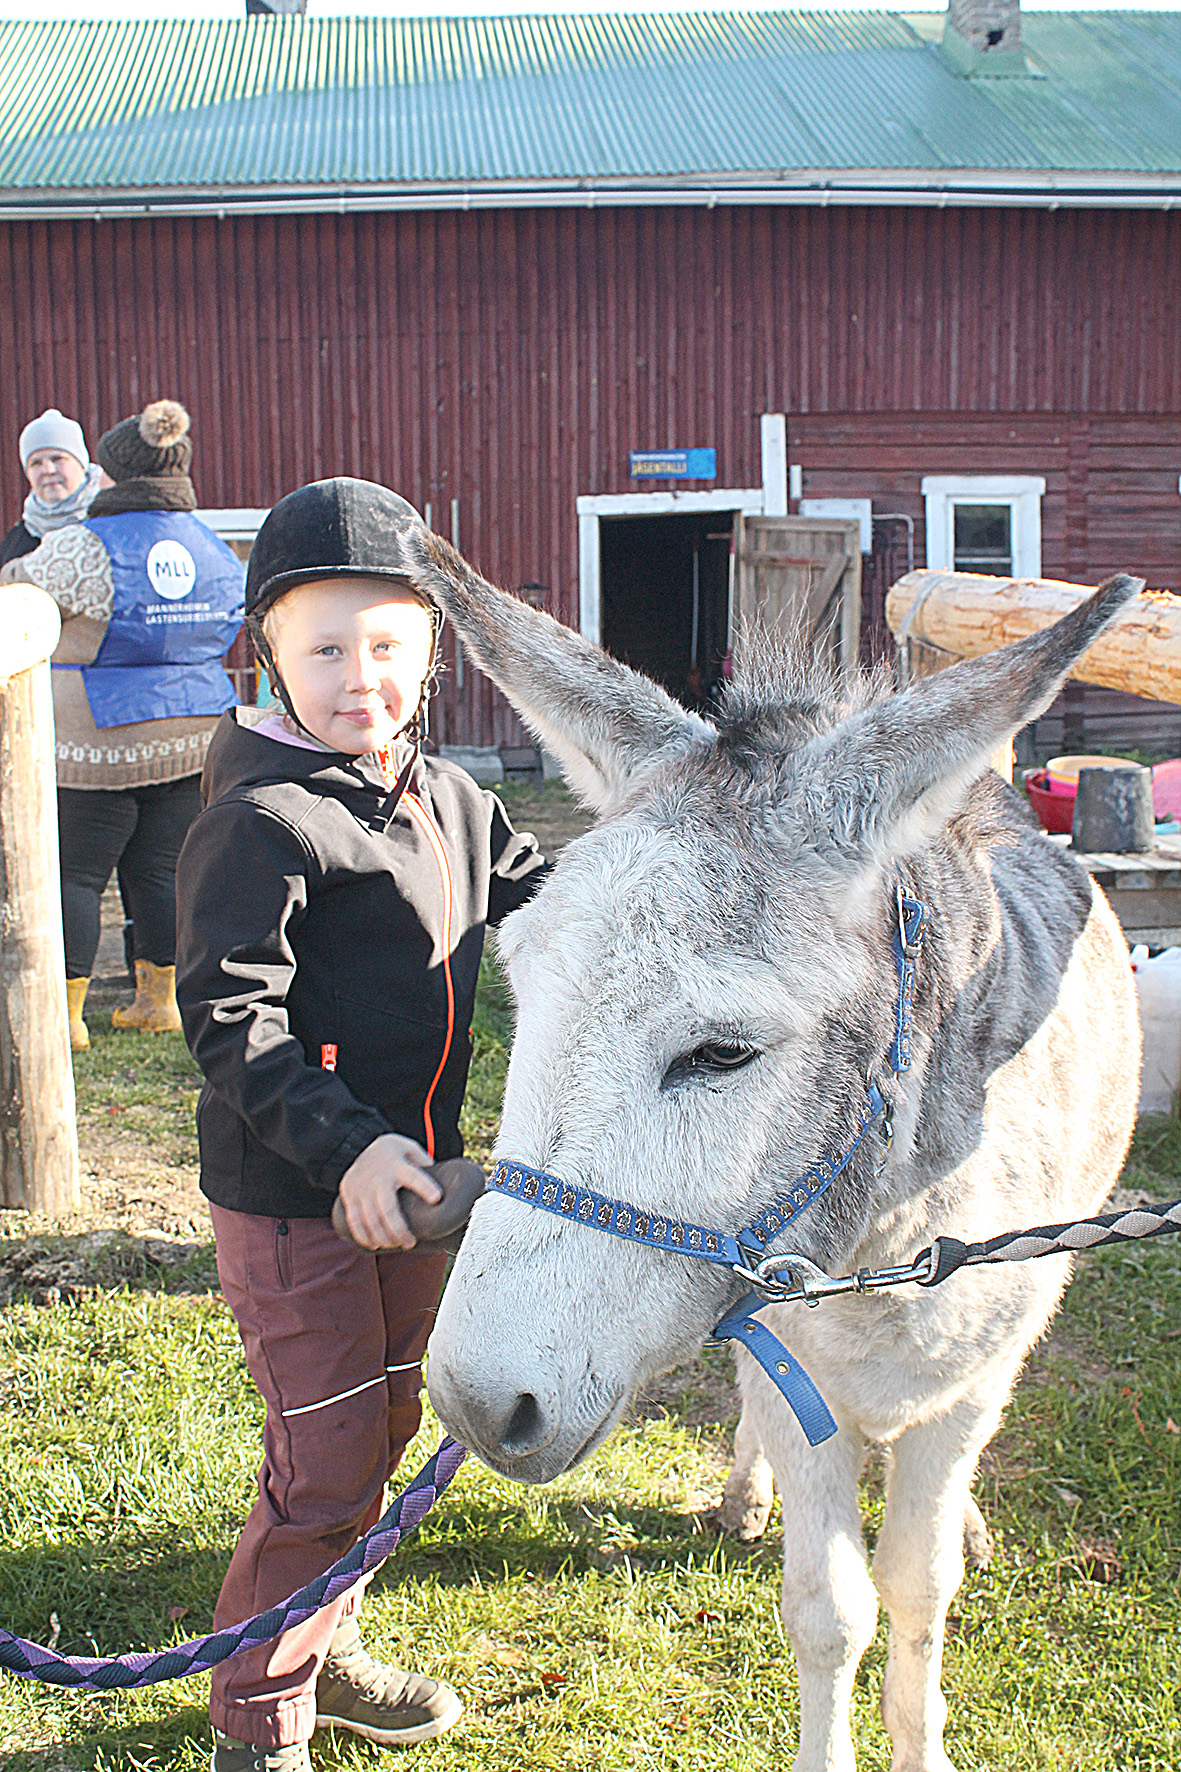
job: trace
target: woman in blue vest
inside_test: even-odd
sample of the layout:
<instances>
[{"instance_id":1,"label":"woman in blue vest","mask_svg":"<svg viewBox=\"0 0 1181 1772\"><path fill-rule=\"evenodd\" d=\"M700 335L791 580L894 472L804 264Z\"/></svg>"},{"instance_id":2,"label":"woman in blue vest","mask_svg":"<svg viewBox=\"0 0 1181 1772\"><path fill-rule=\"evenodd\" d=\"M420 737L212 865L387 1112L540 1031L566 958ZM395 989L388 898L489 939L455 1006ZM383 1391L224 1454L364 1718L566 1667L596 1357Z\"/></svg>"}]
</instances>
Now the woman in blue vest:
<instances>
[{"instance_id":1,"label":"woman in blue vest","mask_svg":"<svg viewBox=\"0 0 1181 1772\"><path fill-rule=\"evenodd\" d=\"M62 638L52 659L66 969L72 1044L76 1050L90 1044L82 1010L99 942L101 897L116 865L133 928L137 989L133 1005L112 1012L113 1026L157 1031L180 1027L174 992L176 860L189 825L200 809L200 776L213 727L237 698L221 661L242 625L244 569L230 548L195 516L188 414L176 401L160 400L105 432L94 451L104 479L84 521L48 534L37 549L3 569L2 580L18 578L37 584L56 600L62 615Z\"/></svg>"}]
</instances>

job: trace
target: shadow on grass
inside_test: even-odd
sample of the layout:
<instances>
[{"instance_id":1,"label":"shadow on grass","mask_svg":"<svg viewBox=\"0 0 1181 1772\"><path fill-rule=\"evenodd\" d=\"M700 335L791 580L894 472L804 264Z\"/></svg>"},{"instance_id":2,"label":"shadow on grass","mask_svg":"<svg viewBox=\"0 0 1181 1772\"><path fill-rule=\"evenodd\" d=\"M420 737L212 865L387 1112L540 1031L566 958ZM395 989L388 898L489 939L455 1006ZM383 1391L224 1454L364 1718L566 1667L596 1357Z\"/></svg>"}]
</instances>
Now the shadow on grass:
<instances>
[{"instance_id":1,"label":"shadow on grass","mask_svg":"<svg viewBox=\"0 0 1181 1772\"><path fill-rule=\"evenodd\" d=\"M62 1655L95 1657L164 1649L211 1631L214 1605L233 1544L177 1547L176 1534L163 1532L135 1539L90 1540L0 1552L0 1622L15 1635L48 1645L55 1620L61 1633L52 1646Z\"/></svg>"},{"instance_id":2,"label":"shadow on grass","mask_svg":"<svg viewBox=\"0 0 1181 1772\"><path fill-rule=\"evenodd\" d=\"M635 1570L655 1571L682 1568L690 1561L698 1565L720 1557L733 1566L779 1562L779 1537L771 1533L761 1542L744 1544L721 1533L704 1514L684 1514L656 1506L624 1506L548 1498L544 1509L533 1518L528 1507L517 1510L465 1501L453 1517L442 1517L429 1537L409 1539L376 1577L374 1589L389 1591L429 1578L442 1587L460 1588L475 1581L483 1585L517 1577L548 1580L563 1572L578 1575L615 1568L627 1560Z\"/></svg>"},{"instance_id":3,"label":"shadow on grass","mask_svg":"<svg viewBox=\"0 0 1181 1772\"><path fill-rule=\"evenodd\" d=\"M176 1242L152 1237L134 1237L119 1231L106 1231L77 1236L38 1236L0 1240L0 1304L25 1301L40 1305L57 1305L93 1291L140 1291L176 1295L205 1295L219 1290L214 1244L203 1241Z\"/></svg>"},{"instance_id":4,"label":"shadow on grass","mask_svg":"<svg viewBox=\"0 0 1181 1772\"><path fill-rule=\"evenodd\" d=\"M93 1696L86 1710L81 1710L58 1740L35 1748L0 1755L5 1772L80 1772L84 1768L100 1767L103 1772L126 1767L131 1772L162 1772L163 1767L178 1765L208 1767L211 1737L208 1711L201 1703L181 1702L172 1714L147 1721L141 1718L114 1719L101 1707L104 1701Z\"/></svg>"},{"instance_id":5,"label":"shadow on grass","mask_svg":"<svg viewBox=\"0 0 1181 1772\"><path fill-rule=\"evenodd\" d=\"M61 1622L56 1647L61 1654L91 1656L167 1648L212 1629L213 1605L232 1551L232 1530L220 1544L178 1546L175 1532L161 1532L136 1538L100 1539L0 1551L0 1622L14 1634L32 1641L47 1642L53 1619ZM450 1517L441 1511L428 1537L410 1536L375 1578L375 1589L394 1590L427 1578L444 1587L484 1586L517 1576L548 1580L562 1570L575 1574L612 1569L627 1559L633 1568L655 1571L722 1559L733 1566L778 1561L778 1541L744 1546L721 1536L702 1516L675 1513L657 1506L613 1507L571 1500L549 1500L539 1513L468 1501Z\"/></svg>"}]
</instances>

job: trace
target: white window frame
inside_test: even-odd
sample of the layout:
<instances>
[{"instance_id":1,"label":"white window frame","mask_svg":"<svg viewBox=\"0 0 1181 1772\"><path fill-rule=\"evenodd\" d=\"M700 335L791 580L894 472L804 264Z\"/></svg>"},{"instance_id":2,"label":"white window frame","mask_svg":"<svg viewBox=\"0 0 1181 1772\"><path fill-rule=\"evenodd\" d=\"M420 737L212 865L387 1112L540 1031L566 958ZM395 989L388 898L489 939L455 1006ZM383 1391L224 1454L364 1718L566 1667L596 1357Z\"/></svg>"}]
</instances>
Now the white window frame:
<instances>
[{"instance_id":1,"label":"white window frame","mask_svg":"<svg viewBox=\"0 0 1181 1772\"><path fill-rule=\"evenodd\" d=\"M194 514L220 537L225 541L244 540L253 541L269 513L269 508L224 508L198 509Z\"/></svg>"},{"instance_id":2,"label":"white window frame","mask_svg":"<svg viewBox=\"0 0 1181 1772\"><path fill-rule=\"evenodd\" d=\"M1000 475L941 475L922 478L926 520L926 561L928 568L954 571L954 508L959 503L1009 505L1013 577L1041 578L1041 500L1045 493L1045 478L1038 476Z\"/></svg>"}]
</instances>

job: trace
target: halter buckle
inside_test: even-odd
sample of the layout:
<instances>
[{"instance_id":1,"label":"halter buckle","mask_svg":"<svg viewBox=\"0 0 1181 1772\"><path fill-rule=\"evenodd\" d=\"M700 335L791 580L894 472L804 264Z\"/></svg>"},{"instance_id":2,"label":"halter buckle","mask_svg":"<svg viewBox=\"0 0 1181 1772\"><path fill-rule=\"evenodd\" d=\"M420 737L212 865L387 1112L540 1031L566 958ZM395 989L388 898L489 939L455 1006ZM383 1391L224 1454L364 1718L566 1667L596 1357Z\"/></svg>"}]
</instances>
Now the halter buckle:
<instances>
[{"instance_id":1,"label":"halter buckle","mask_svg":"<svg viewBox=\"0 0 1181 1772\"><path fill-rule=\"evenodd\" d=\"M902 955L905 960L915 959L921 949L926 919L924 907L916 901L908 900L904 896L900 879L896 875L895 884L898 936ZM913 938L909 938L905 905L909 902L917 913L915 934Z\"/></svg>"}]
</instances>

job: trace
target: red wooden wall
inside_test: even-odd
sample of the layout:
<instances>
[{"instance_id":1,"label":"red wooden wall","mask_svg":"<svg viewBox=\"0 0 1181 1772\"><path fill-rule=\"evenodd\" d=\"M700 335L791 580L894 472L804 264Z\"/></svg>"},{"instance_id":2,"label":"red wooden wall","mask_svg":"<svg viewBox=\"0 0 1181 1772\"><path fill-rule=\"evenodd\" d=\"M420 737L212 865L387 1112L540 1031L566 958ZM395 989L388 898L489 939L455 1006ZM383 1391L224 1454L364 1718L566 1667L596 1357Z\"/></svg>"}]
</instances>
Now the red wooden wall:
<instances>
[{"instance_id":1,"label":"red wooden wall","mask_svg":"<svg viewBox=\"0 0 1181 1772\"><path fill-rule=\"evenodd\" d=\"M718 486L759 485L759 413L788 413L791 460L803 465L805 494L873 495L877 510L908 510L921 525L924 472L1044 473L1043 562L1047 573L1090 579L1120 563L1181 589L1181 326L1181 215L1150 211L720 208L483 211L300 217L0 224L0 471L6 523L16 519L22 488L14 441L23 422L50 403L80 417L89 437L161 393L179 396L193 412L198 494L205 506L262 506L306 480L344 471L383 480L432 512L444 534L458 497L463 549L503 584L546 583L555 614L577 620L577 495L628 490L628 450L704 444L718 449ZM516 722L471 671L462 697L447 683L441 736L453 742L515 742Z\"/></svg>"}]
</instances>

